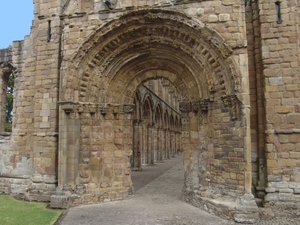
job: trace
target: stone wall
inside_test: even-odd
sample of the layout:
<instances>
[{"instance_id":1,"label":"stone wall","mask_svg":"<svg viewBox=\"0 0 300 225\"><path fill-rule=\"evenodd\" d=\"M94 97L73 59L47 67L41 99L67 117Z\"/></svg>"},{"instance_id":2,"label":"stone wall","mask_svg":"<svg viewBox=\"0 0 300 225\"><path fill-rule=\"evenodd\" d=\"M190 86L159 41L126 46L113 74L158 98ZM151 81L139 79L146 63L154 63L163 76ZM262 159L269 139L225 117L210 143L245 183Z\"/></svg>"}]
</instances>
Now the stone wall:
<instances>
[{"instance_id":1,"label":"stone wall","mask_svg":"<svg viewBox=\"0 0 300 225\"><path fill-rule=\"evenodd\" d=\"M4 49L0 49L0 62L12 62L12 48L6 48Z\"/></svg>"},{"instance_id":2,"label":"stone wall","mask_svg":"<svg viewBox=\"0 0 300 225\"><path fill-rule=\"evenodd\" d=\"M212 210L236 221L253 223L258 220L258 209L251 193L265 201L265 206L282 213L287 210L294 215L299 206L299 104L299 20L297 1L281 2L281 22L277 19L275 2L266 1L247 1L246 5L239 1L109 1L105 4L101 1L58 1L35 0L35 17L30 36L26 37L24 42L14 42L12 48L12 63L16 72L16 91L14 107L13 132L0 146L1 154L0 167L2 192L22 193L26 199L51 201L51 207L66 207L73 205L124 199L133 193L130 175L130 160L133 148L134 119L134 105L138 88L145 82L159 78L172 83L177 93L182 119L181 148L184 153L185 180L184 187L184 200L207 210ZM19 190L14 188L15 182L20 186ZM158 135L151 127L151 134Z\"/></svg>"},{"instance_id":3,"label":"stone wall","mask_svg":"<svg viewBox=\"0 0 300 225\"><path fill-rule=\"evenodd\" d=\"M297 1L281 2L281 20L279 21L276 12L276 5L267 1L262 1L259 6L260 10L260 25L262 45L262 57L265 104L266 143L265 148L266 154L267 180L267 184L265 201L267 206L277 205L279 209L277 213L290 213L299 211L299 207L300 203L297 189L300 175L299 170L299 157L300 157L298 145L299 139L299 121L300 115L298 110L299 104L299 18Z\"/></svg>"}]
</instances>

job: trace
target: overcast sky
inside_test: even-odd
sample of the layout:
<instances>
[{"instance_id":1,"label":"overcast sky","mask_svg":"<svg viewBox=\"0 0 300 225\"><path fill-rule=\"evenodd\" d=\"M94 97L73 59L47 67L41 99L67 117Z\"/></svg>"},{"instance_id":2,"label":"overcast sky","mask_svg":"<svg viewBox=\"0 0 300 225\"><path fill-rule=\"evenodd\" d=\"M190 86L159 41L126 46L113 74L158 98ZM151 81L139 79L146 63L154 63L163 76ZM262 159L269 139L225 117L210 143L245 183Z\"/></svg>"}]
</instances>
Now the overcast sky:
<instances>
[{"instance_id":1,"label":"overcast sky","mask_svg":"<svg viewBox=\"0 0 300 225\"><path fill-rule=\"evenodd\" d=\"M30 28L32 24L33 17L33 0L1 0L1 4L0 9L1 9L0 18L0 49L5 48L12 44L12 41L19 40L23 40L25 35L30 35Z\"/></svg>"}]
</instances>

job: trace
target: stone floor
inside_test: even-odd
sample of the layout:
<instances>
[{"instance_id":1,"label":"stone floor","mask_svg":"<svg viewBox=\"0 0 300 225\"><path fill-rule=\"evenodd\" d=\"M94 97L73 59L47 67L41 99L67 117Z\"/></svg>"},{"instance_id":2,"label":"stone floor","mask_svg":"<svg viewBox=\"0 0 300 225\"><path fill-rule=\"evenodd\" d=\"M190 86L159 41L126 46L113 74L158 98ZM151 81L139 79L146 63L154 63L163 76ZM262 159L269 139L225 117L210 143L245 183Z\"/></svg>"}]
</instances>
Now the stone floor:
<instances>
[{"instance_id":1,"label":"stone floor","mask_svg":"<svg viewBox=\"0 0 300 225\"><path fill-rule=\"evenodd\" d=\"M183 183L183 174L182 155L167 160L163 163L159 163L153 166L145 166L142 171L132 171L132 179L134 184L135 192L134 196L130 199L116 202L111 202L94 205L81 206L70 208L64 216L55 224L60 225L73 225L73 224L88 225L164 225L232 225L236 223L224 220L201 210L186 203L181 201L181 195ZM272 220L259 222L258 225L300 225L300 218L277 218Z\"/></svg>"},{"instance_id":2,"label":"stone floor","mask_svg":"<svg viewBox=\"0 0 300 225\"><path fill-rule=\"evenodd\" d=\"M142 171L133 171L132 177L135 190L134 196L130 199L117 202L111 202L94 205L81 206L70 208L65 216L58 224L63 225L79 224L84 225L108 225L112 224L133 225L171 225L182 224L191 225L195 224L212 225L222 225L228 222L203 211L186 203L181 201L181 195L183 183L183 174L182 155L177 157L152 166L145 166Z\"/></svg>"}]
</instances>

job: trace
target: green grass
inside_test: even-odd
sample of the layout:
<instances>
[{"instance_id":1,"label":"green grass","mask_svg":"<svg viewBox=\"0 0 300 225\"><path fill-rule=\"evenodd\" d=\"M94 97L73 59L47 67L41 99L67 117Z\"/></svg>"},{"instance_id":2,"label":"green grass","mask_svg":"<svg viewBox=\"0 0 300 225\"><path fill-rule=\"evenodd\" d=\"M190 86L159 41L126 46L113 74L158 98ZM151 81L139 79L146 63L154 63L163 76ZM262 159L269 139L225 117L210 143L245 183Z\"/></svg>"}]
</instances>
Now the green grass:
<instances>
[{"instance_id":1,"label":"green grass","mask_svg":"<svg viewBox=\"0 0 300 225\"><path fill-rule=\"evenodd\" d=\"M46 208L47 204L46 203L28 202L16 200L12 196L0 195L0 225L50 225L54 224L61 214L63 210L55 210Z\"/></svg>"}]
</instances>

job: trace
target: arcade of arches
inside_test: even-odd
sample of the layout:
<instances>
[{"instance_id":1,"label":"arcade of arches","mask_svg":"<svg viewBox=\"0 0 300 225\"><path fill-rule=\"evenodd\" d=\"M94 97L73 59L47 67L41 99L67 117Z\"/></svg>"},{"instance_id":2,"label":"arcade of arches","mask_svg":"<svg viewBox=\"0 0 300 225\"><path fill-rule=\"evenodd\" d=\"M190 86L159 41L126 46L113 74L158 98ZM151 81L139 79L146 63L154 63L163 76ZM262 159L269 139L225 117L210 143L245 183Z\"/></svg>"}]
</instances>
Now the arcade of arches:
<instances>
[{"instance_id":1,"label":"arcade of arches","mask_svg":"<svg viewBox=\"0 0 300 225\"><path fill-rule=\"evenodd\" d=\"M141 86L138 90L134 102L135 107L133 114L133 150L131 164L132 169L141 169L141 165L151 165L157 162L163 162L164 159L168 159L171 157L175 157L175 154L181 152L181 115L179 109L179 102L177 101L178 97L176 91L168 80L158 79L148 81Z\"/></svg>"},{"instance_id":2,"label":"arcade of arches","mask_svg":"<svg viewBox=\"0 0 300 225\"><path fill-rule=\"evenodd\" d=\"M35 0L35 17L30 35L23 41L13 42L9 56L0 54L1 98L0 110L1 126L4 116L4 97L7 75L14 69L15 87L12 132L0 134L0 193L22 194L26 200L47 201L54 208L66 208L70 206L125 199L133 193L131 170L172 157L178 152L183 152L184 176L183 199L196 206L237 222L256 223L259 219L258 201L277 215L297 215L300 206L299 123L300 118L299 87L299 41L298 4L296 0L281 3L283 20L279 23L276 19L276 7L268 1L237 1L233 0L207 1L188 0L180 1L151 0L147 1L98 1L94 0L56 1Z\"/></svg>"}]
</instances>

